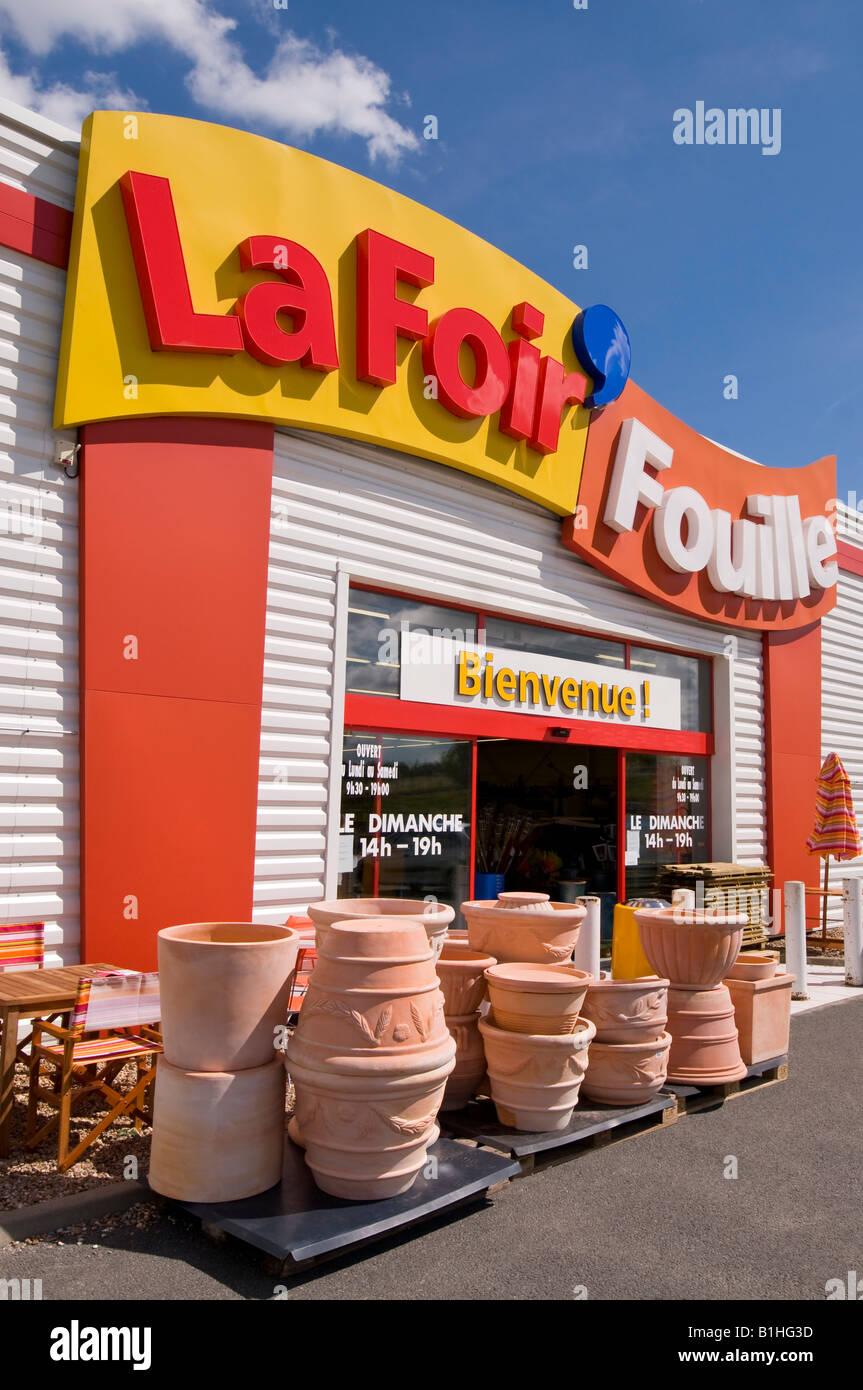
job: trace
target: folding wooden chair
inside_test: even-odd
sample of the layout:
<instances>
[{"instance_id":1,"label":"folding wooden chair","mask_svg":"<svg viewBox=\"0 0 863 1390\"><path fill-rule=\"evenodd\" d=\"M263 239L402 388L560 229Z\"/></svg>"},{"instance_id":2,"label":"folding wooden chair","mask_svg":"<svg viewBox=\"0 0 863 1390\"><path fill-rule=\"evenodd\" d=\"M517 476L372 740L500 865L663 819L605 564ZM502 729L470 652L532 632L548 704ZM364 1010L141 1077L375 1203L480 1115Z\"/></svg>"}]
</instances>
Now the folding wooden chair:
<instances>
[{"instance_id":1,"label":"folding wooden chair","mask_svg":"<svg viewBox=\"0 0 863 1390\"><path fill-rule=\"evenodd\" d=\"M158 975L133 972L103 972L81 980L68 1029L37 1019L29 1061L30 1082L26 1134L27 1147L31 1149L58 1128L58 1170L65 1172L80 1159L89 1145L121 1116L130 1115L139 1131L144 1123L152 1123L152 1104L157 1055L163 1050L159 1030L153 1026L160 1018ZM75 1146L70 1149L70 1122L75 1109L87 1094L99 1093L110 1107ZM125 1093L116 1085L117 1076L130 1061L135 1061L135 1082ZM40 1126L37 1106L41 1100L57 1112ZM47 1078L53 1083L50 1089L40 1083ZM57 1041L45 1042L45 1035Z\"/></svg>"},{"instance_id":2,"label":"folding wooden chair","mask_svg":"<svg viewBox=\"0 0 863 1390\"><path fill-rule=\"evenodd\" d=\"M310 917L303 915L290 915L284 924L299 931L301 938L288 1005L288 1014L298 1013L308 988L310 976L317 961L314 927Z\"/></svg>"},{"instance_id":3,"label":"folding wooden chair","mask_svg":"<svg viewBox=\"0 0 863 1390\"><path fill-rule=\"evenodd\" d=\"M44 942L45 926L44 922L0 924L0 972L39 969L44 966ZM32 1031L21 1040L17 1049L17 1058L26 1062L29 1056L25 1050L32 1039ZM52 1015L55 1020L60 1015Z\"/></svg>"}]
</instances>

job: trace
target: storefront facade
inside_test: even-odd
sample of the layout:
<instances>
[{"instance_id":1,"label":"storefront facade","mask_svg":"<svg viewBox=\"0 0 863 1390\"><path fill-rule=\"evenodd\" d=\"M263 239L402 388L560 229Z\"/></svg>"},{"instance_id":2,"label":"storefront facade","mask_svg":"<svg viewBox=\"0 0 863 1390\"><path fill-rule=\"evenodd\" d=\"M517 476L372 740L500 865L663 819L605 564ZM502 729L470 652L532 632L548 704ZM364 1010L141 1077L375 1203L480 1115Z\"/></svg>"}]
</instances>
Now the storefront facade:
<instances>
[{"instance_id":1,"label":"storefront facade","mask_svg":"<svg viewBox=\"0 0 863 1390\"><path fill-rule=\"evenodd\" d=\"M850 514L836 506L833 461L795 470L761 469L689 431L631 383L599 411L557 392L542 418L543 384L579 371L568 337L576 306L482 242L386 190L303 154L293 174L309 181L299 210L273 192L284 147L195 122L101 114L87 135L74 234L71 216L80 171L71 133L6 107L0 144L0 250L5 298L5 554L0 583L6 658L7 920L46 919L50 960L101 959L151 965L156 930L170 922L232 917L277 922L322 896L407 892L459 902L473 891L476 869L496 870L501 825L510 827L511 883L581 883L612 900L649 888L657 864L712 859L771 865L777 880L818 876L804 848L821 754L833 748L863 775L863 708L855 632L863 593L863 556ZM248 296L234 316L227 311L262 266L273 284L272 235L282 230L315 259L281 294L309 291L303 358L278 365L286 332ZM171 181L194 315L186 324L169 320L146 239L159 179ZM176 170L228 136L224 159L265 164L233 193L225 228L204 182L186 191ZM366 229L419 253L390 284L389 335L371 310L381 245ZM459 397L459 330L487 361L485 398ZM690 505L688 523L653 533L661 506L644 502L657 480ZM772 537L740 533L740 581L722 569L720 512ZM54 466L57 440L81 444L79 477ZM450 310L479 316L507 346L508 365L495 361L495 337ZM403 313L427 301L433 336ZM838 545L813 523L819 516L838 523ZM749 500L799 499L758 512ZM240 318L246 338L217 341ZM709 512L714 543L696 531Z\"/></svg>"}]
</instances>

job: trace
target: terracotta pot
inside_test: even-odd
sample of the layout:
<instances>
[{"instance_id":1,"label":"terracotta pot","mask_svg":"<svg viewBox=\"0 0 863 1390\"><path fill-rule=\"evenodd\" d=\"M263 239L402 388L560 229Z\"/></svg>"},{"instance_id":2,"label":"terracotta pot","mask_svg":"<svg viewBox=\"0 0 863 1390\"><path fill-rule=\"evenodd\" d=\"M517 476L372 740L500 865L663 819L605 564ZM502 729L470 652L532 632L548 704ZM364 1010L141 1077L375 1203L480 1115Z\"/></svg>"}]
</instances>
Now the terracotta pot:
<instances>
[{"instance_id":1,"label":"terracotta pot","mask_svg":"<svg viewBox=\"0 0 863 1390\"><path fill-rule=\"evenodd\" d=\"M446 1015L460 1016L475 1013L486 996L487 988L484 972L497 963L494 958L475 950L466 944L454 943L448 937L435 966L444 998Z\"/></svg>"},{"instance_id":2,"label":"terracotta pot","mask_svg":"<svg viewBox=\"0 0 863 1390\"><path fill-rule=\"evenodd\" d=\"M712 1085L741 1079L746 1073L739 1046L733 1006L728 988L722 983L709 990L670 987L668 993L668 1030L672 1036L667 1080L698 1085Z\"/></svg>"},{"instance_id":3,"label":"terracotta pot","mask_svg":"<svg viewBox=\"0 0 863 1390\"><path fill-rule=\"evenodd\" d=\"M729 970L727 978L750 981L771 979L776 975L779 963L779 952L741 952Z\"/></svg>"},{"instance_id":4,"label":"terracotta pot","mask_svg":"<svg viewBox=\"0 0 863 1390\"><path fill-rule=\"evenodd\" d=\"M548 964L563 963L570 960L586 910L584 906L551 902L548 893L500 893L496 902L491 900L466 902L460 906L467 923L470 945L475 949L488 952L500 963L530 962Z\"/></svg>"},{"instance_id":5,"label":"terracotta pot","mask_svg":"<svg viewBox=\"0 0 863 1390\"><path fill-rule=\"evenodd\" d=\"M445 904L405 898L359 898L323 901L310 904L307 911L316 928L316 939L319 949L329 927L335 922L353 919L373 919L393 915L421 919L436 957L440 954L449 926L455 915L455 909Z\"/></svg>"},{"instance_id":6,"label":"terracotta pot","mask_svg":"<svg viewBox=\"0 0 863 1390\"><path fill-rule=\"evenodd\" d=\"M486 1061L482 1038L478 1028L480 1014L476 1011L470 1014L461 1016L447 1016L446 1023L456 1045L455 1066L447 1081L441 1111L460 1109L467 1105L486 1075Z\"/></svg>"},{"instance_id":7,"label":"terracotta pot","mask_svg":"<svg viewBox=\"0 0 863 1390\"><path fill-rule=\"evenodd\" d=\"M604 974L589 986L582 1011L583 1015L596 1024L596 1043L634 1044L659 1038L664 1034L667 1017L667 993L669 981L653 975L629 979L615 979Z\"/></svg>"},{"instance_id":8,"label":"terracotta pot","mask_svg":"<svg viewBox=\"0 0 863 1390\"><path fill-rule=\"evenodd\" d=\"M590 1046L588 1067L583 1086L583 1097L611 1105L636 1105L649 1099L659 1092L666 1080L669 1052L672 1040L670 1032L663 1032L656 1038L620 1043L601 1043L597 1040Z\"/></svg>"},{"instance_id":9,"label":"terracotta pot","mask_svg":"<svg viewBox=\"0 0 863 1390\"><path fill-rule=\"evenodd\" d=\"M195 1072L174 1067L163 1057L158 1060L149 1179L151 1188L162 1195L186 1202L218 1202L240 1200L270 1189L282 1179L285 1108L285 1074L280 1054L262 1066L234 1072Z\"/></svg>"},{"instance_id":10,"label":"terracotta pot","mask_svg":"<svg viewBox=\"0 0 863 1390\"><path fill-rule=\"evenodd\" d=\"M326 1065L328 1055L355 1052L364 1056L370 1050L377 1057L398 1056L400 1068L413 1052L421 1056L429 1038L446 1036L443 999L429 940L417 919L391 918L339 921L326 930L294 1037L301 1038L311 1065L313 1053L318 1065Z\"/></svg>"},{"instance_id":11,"label":"terracotta pot","mask_svg":"<svg viewBox=\"0 0 863 1390\"><path fill-rule=\"evenodd\" d=\"M306 1161L319 1187L331 1195L357 1200L377 1200L408 1191L425 1162L426 1149L439 1135L436 1119L447 1078L454 1068L456 1045L446 1026L432 949L422 923L417 919L392 917L339 921L327 927L295 1032L288 1045L287 1067L296 1089L296 1116L288 1132L306 1148Z\"/></svg>"},{"instance_id":12,"label":"terracotta pot","mask_svg":"<svg viewBox=\"0 0 863 1390\"><path fill-rule=\"evenodd\" d=\"M744 929L748 921L745 914L726 915L668 907L661 909L642 909L635 914L644 953L658 976L668 978L674 987L689 989L712 989L727 975L741 948Z\"/></svg>"},{"instance_id":13,"label":"terracotta pot","mask_svg":"<svg viewBox=\"0 0 863 1390\"><path fill-rule=\"evenodd\" d=\"M571 1034L577 1026L580 1009L594 976L569 965L543 965L535 963L506 963L491 966L485 972L492 1012L489 1020L498 1028L524 1034Z\"/></svg>"},{"instance_id":14,"label":"terracotta pot","mask_svg":"<svg viewBox=\"0 0 863 1390\"><path fill-rule=\"evenodd\" d=\"M747 1066L786 1055L789 1047L791 998L794 975L782 973L769 978L755 980L727 979L726 983L733 1003L742 1059Z\"/></svg>"},{"instance_id":15,"label":"terracotta pot","mask_svg":"<svg viewBox=\"0 0 863 1390\"><path fill-rule=\"evenodd\" d=\"M575 1032L561 1035L529 1035L505 1031L481 1018L479 1026L486 1053L490 1089L500 1123L526 1132L550 1132L565 1129L570 1121L588 1061L588 1047L595 1035L595 1025L581 1019Z\"/></svg>"},{"instance_id":16,"label":"terracotta pot","mask_svg":"<svg viewBox=\"0 0 863 1390\"><path fill-rule=\"evenodd\" d=\"M172 1066L190 1071L228 1072L263 1066L273 1058L276 1027L285 1024L300 939L300 932L281 926L246 923L193 923L161 929L158 934L158 958L165 1057Z\"/></svg>"}]
</instances>

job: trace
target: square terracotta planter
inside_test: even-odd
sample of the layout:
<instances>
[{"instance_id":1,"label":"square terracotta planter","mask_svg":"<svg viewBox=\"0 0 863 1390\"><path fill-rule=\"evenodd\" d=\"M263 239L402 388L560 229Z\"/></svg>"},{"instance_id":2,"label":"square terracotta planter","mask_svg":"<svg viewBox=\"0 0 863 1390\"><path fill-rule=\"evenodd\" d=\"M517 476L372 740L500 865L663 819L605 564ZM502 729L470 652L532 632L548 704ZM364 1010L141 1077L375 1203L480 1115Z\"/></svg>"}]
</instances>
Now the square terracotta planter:
<instances>
[{"instance_id":1,"label":"square terracotta planter","mask_svg":"<svg viewBox=\"0 0 863 1390\"><path fill-rule=\"evenodd\" d=\"M778 974L770 978L755 980L728 978L724 982L729 990L734 1007L742 1059L748 1067L787 1053L789 1043L791 994L794 978L792 974Z\"/></svg>"}]
</instances>

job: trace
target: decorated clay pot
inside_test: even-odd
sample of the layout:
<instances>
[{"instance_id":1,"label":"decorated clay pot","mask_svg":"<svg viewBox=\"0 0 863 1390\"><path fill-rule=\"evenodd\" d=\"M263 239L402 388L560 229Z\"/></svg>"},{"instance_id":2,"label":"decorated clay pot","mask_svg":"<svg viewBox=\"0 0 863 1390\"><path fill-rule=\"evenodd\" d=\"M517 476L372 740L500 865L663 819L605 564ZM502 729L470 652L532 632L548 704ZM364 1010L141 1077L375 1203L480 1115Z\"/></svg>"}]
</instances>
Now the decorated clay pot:
<instances>
[{"instance_id":1,"label":"decorated clay pot","mask_svg":"<svg viewBox=\"0 0 863 1390\"><path fill-rule=\"evenodd\" d=\"M335 922L352 919L373 919L392 915L421 919L436 958L447 936L448 927L455 915L454 909L446 904L406 898L356 898L325 901L309 904L308 913L316 927L316 940L319 948L328 928Z\"/></svg>"},{"instance_id":2,"label":"decorated clay pot","mask_svg":"<svg viewBox=\"0 0 863 1390\"><path fill-rule=\"evenodd\" d=\"M776 974L779 962L779 952L741 952L728 972L728 978L751 981L772 979Z\"/></svg>"},{"instance_id":3,"label":"decorated clay pot","mask_svg":"<svg viewBox=\"0 0 863 1390\"><path fill-rule=\"evenodd\" d=\"M708 990L719 984L728 973L741 948L744 929L748 921L745 914L722 914L676 907L638 910L635 915L644 953L658 976L668 978L674 987Z\"/></svg>"},{"instance_id":4,"label":"decorated clay pot","mask_svg":"<svg viewBox=\"0 0 863 1390\"><path fill-rule=\"evenodd\" d=\"M572 1034L578 1022L580 1009L594 976L569 965L544 965L530 962L495 964L485 971L491 1006L490 1020L497 1028L525 1034Z\"/></svg>"},{"instance_id":5,"label":"decorated clay pot","mask_svg":"<svg viewBox=\"0 0 863 1390\"><path fill-rule=\"evenodd\" d=\"M604 974L589 986L582 1010L583 1016L595 1022L597 1045L601 1043L633 1044L658 1038L663 1034L667 1020L667 992L669 981L652 975L618 980Z\"/></svg>"},{"instance_id":6,"label":"decorated clay pot","mask_svg":"<svg viewBox=\"0 0 863 1390\"><path fill-rule=\"evenodd\" d=\"M165 928L158 932L158 957L165 1056L171 1066L189 1071L228 1072L263 1066L273 1059L275 1030L285 1024L300 939L299 931L282 926L247 923L194 923Z\"/></svg>"},{"instance_id":7,"label":"decorated clay pot","mask_svg":"<svg viewBox=\"0 0 863 1390\"><path fill-rule=\"evenodd\" d=\"M495 900L465 902L460 907L467 922L470 945L477 950L486 951L500 963L527 962L547 964L564 963L571 958L581 923L586 915L586 907L564 903L552 903L546 893L504 892Z\"/></svg>"},{"instance_id":8,"label":"decorated clay pot","mask_svg":"<svg viewBox=\"0 0 863 1390\"><path fill-rule=\"evenodd\" d=\"M467 944L453 942L448 937L437 960L436 968L445 1003L446 1016L461 1016L475 1012L486 996L487 988L484 972L496 963L494 958L472 948Z\"/></svg>"},{"instance_id":9,"label":"decorated clay pot","mask_svg":"<svg viewBox=\"0 0 863 1390\"><path fill-rule=\"evenodd\" d=\"M289 1133L305 1146L307 1163L319 1188L332 1195L357 1200L381 1199L408 1191L425 1162L426 1150L440 1134L435 1120L455 1059L456 1045L445 1023L443 1002L429 940L419 919L392 917L337 921L326 928L295 1033L288 1043L287 1067L296 1090L296 1112Z\"/></svg>"},{"instance_id":10,"label":"decorated clay pot","mask_svg":"<svg viewBox=\"0 0 863 1390\"><path fill-rule=\"evenodd\" d=\"M442 1111L461 1109L470 1101L486 1074L486 1061L482 1038L478 1028L480 1014L476 1011L467 1015L447 1016L446 1020L448 1028L456 1044L455 1066L446 1083Z\"/></svg>"},{"instance_id":11,"label":"decorated clay pot","mask_svg":"<svg viewBox=\"0 0 863 1390\"><path fill-rule=\"evenodd\" d=\"M161 1056L157 1068L149 1182L154 1191L177 1200L189 1202L224 1202L247 1198L273 1187L282 1177L285 1107L285 1075L280 1054L275 1056L264 1065L234 1072L194 1072L173 1066Z\"/></svg>"},{"instance_id":12,"label":"decorated clay pot","mask_svg":"<svg viewBox=\"0 0 863 1390\"><path fill-rule=\"evenodd\" d=\"M503 1030L480 1018L479 1027L485 1047L491 1095L501 1124L526 1132L550 1132L565 1129L570 1121L588 1061L588 1047L595 1035L595 1025L580 1019L575 1032L557 1035L528 1035Z\"/></svg>"},{"instance_id":13,"label":"decorated clay pot","mask_svg":"<svg viewBox=\"0 0 863 1390\"><path fill-rule=\"evenodd\" d=\"M790 1030L791 994L795 976L789 974L777 974L767 978L749 980L730 977L726 982L734 1008L742 1061L748 1066L787 1055Z\"/></svg>"},{"instance_id":14,"label":"decorated clay pot","mask_svg":"<svg viewBox=\"0 0 863 1390\"><path fill-rule=\"evenodd\" d=\"M672 1037L668 1068L668 1080L697 1085L713 1085L741 1079L747 1070L741 1058L734 1009L728 989L723 983L709 990L670 987L668 993L668 1029Z\"/></svg>"},{"instance_id":15,"label":"decorated clay pot","mask_svg":"<svg viewBox=\"0 0 863 1390\"><path fill-rule=\"evenodd\" d=\"M588 1067L583 1086L583 1097L611 1105L634 1105L652 1098L662 1087L666 1079L671 1036L669 1032L662 1032L659 1037L619 1043L600 1043L597 1039L590 1046Z\"/></svg>"}]
</instances>

